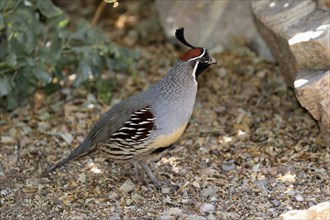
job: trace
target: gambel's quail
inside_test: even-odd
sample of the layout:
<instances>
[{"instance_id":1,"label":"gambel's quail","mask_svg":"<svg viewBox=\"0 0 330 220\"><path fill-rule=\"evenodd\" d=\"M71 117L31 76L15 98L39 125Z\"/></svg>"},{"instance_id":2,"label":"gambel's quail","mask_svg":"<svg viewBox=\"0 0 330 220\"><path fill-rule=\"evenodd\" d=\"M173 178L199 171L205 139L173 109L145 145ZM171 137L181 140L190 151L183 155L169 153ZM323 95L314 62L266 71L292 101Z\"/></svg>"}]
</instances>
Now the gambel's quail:
<instances>
[{"instance_id":1,"label":"gambel's quail","mask_svg":"<svg viewBox=\"0 0 330 220\"><path fill-rule=\"evenodd\" d=\"M197 89L197 83L196 78L206 69L212 64L217 62L208 52L205 48L195 47L188 43L184 37L184 28L178 28L175 34L177 39L182 43L191 49L182 54L173 67L164 78L152 85L146 90L136 94L115 105L107 112L102 115L80 145L65 158L48 171L51 171L63 165L70 160L75 158L81 155L90 153L95 150L101 150L107 153L110 159L118 161L126 161L133 162L136 168L141 181L144 181L144 173L146 172L154 184L159 187L159 182L147 165L154 156L160 155L163 151L167 149L179 139L186 127L193 110Z\"/></svg>"}]
</instances>

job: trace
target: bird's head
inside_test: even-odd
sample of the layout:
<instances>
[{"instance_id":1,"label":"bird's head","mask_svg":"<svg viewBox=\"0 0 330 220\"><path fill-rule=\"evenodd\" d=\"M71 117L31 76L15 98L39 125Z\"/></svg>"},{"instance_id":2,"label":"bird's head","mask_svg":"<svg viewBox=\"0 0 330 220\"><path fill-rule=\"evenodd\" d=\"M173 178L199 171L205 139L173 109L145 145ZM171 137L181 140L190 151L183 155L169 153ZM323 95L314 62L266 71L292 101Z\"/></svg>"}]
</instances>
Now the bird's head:
<instances>
[{"instance_id":1,"label":"bird's head","mask_svg":"<svg viewBox=\"0 0 330 220\"><path fill-rule=\"evenodd\" d=\"M182 54L179 59L188 63L194 69L195 77L196 78L206 69L212 64L216 64L217 62L208 52L206 48L198 47L193 46L185 40L184 33L184 28L180 28L176 30L175 35L178 40L183 44L191 48L191 49Z\"/></svg>"}]
</instances>

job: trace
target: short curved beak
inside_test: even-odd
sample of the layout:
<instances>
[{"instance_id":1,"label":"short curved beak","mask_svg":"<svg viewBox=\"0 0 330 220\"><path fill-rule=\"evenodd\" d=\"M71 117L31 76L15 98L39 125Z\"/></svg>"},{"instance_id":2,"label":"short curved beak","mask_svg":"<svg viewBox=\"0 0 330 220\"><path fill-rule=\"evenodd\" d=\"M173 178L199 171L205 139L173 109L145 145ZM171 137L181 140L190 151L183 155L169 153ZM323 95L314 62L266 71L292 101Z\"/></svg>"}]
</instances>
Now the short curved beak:
<instances>
[{"instance_id":1,"label":"short curved beak","mask_svg":"<svg viewBox=\"0 0 330 220\"><path fill-rule=\"evenodd\" d=\"M215 64L218 62L211 56L209 56L209 59L208 64Z\"/></svg>"}]
</instances>

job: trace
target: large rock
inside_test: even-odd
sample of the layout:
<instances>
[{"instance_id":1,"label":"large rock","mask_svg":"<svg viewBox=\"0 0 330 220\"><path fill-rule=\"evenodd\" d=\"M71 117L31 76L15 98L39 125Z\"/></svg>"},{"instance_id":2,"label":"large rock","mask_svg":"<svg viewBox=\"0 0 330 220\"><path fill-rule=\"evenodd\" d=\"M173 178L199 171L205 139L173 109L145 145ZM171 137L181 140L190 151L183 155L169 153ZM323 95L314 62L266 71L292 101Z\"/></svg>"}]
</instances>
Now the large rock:
<instances>
[{"instance_id":1,"label":"large rock","mask_svg":"<svg viewBox=\"0 0 330 220\"><path fill-rule=\"evenodd\" d=\"M255 51L266 59L273 60L272 56L267 46L258 32L254 24L250 8L250 1L234 1L230 0L212 1L193 1L171 0L156 0L156 7L160 17L160 21L164 31L168 38L174 40L174 31L179 27L185 27L187 38L189 42L194 45L206 47L216 51L218 49L228 46L233 37L244 37Z\"/></svg>"},{"instance_id":2,"label":"large rock","mask_svg":"<svg viewBox=\"0 0 330 220\"><path fill-rule=\"evenodd\" d=\"M329 144L330 142L330 72L329 70L325 72L321 71L319 74L315 74L307 75L303 78L296 80L294 84L297 97L302 106L306 108L311 114L319 123L320 129L325 141Z\"/></svg>"},{"instance_id":3,"label":"large rock","mask_svg":"<svg viewBox=\"0 0 330 220\"><path fill-rule=\"evenodd\" d=\"M279 63L282 73L290 85L295 88L296 95L301 105L307 109L310 113L318 122L325 141L330 147L330 45L330 4L329 0L320 0L316 1L312 0L288 0L278 1L270 0L258 1L252 1L252 11L254 15L255 21L261 33L268 44L275 58Z\"/></svg>"},{"instance_id":4,"label":"large rock","mask_svg":"<svg viewBox=\"0 0 330 220\"><path fill-rule=\"evenodd\" d=\"M287 212L280 215L279 220L325 220L329 220L330 218L330 202L324 202L319 204L318 204L309 208L310 209L302 210L292 210Z\"/></svg>"}]
</instances>

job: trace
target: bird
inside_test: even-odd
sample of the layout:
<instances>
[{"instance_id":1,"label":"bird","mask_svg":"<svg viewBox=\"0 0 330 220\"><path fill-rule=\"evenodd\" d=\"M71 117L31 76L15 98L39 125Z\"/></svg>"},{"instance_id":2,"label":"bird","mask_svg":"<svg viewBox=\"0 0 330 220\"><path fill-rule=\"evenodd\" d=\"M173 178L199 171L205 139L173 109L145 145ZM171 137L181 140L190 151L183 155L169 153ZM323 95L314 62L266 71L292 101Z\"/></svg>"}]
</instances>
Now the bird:
<instances>
[{"instance_id":1,"label":"bird","mask_svg":"<svg viewBox=\"0 0 330 220\"><path fill-rule=\"evenodd\" d=\"M175 35L177 40L190 49L183 53L175 62L173 66L165 76L145 90L137 93L116 104L101 116L87 134L81 143L66 157L47 171L51 172L65 164L69 161L83 155L89 154L95 151L104 151L109 159L116 161L127 162L132 162L136 170L137 178L144 183L146 173L152 182L156 187L160 187L162 182L158 180L149 167L150 162L159 157L176 142L182 135L192 114L196 97L198 84L197 77L211 65L218 62L211 56L206 48L193 46L187 42L184 36L184 28L176 28Z\"/></svg>"}]
</instances>

